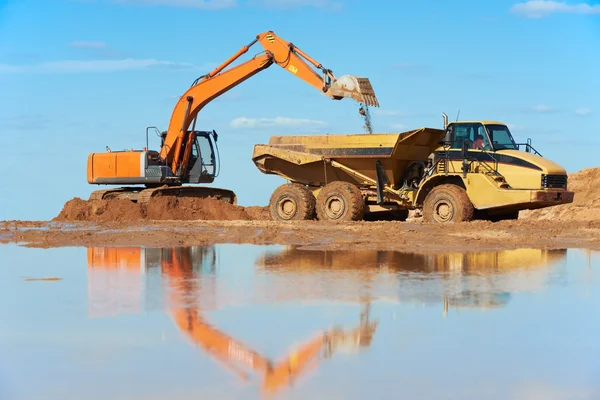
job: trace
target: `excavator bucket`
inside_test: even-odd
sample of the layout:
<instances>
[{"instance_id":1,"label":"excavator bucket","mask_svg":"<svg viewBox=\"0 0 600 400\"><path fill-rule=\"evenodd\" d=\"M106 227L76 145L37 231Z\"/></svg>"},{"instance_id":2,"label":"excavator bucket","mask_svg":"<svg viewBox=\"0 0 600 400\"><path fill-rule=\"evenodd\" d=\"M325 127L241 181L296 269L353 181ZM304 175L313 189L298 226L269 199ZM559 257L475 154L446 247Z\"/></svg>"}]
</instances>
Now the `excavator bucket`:
<instances>
[{"instance_id":1,"label":"excavator bucket","mask_svg":"<svg viewBox=\"0 0 600 400\"><path fill-rule=\"evenodd\" d=\"M378 107L379 103L376 97L372 86L368 78L361 77L357 77L350 75L343 75L336 80L330 87L329 92L331 95L337 98L341 98L346 97L351 98L368 106L374 106Z\"/></svg>"}]
</instances>

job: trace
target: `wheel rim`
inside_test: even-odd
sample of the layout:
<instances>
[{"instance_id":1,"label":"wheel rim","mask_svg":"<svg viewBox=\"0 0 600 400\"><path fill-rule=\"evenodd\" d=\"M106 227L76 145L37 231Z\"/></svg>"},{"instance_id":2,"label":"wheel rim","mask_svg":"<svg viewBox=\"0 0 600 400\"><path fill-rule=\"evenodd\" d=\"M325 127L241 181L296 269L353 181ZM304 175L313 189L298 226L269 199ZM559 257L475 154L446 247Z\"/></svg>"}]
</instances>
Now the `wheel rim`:
<instances>
[{"instance_id":1,"label":"wheel rim","mask_svg":"<svg viewBox=\"0 0 600 400\"><path fill-rule=\"evenodd\" d=\"M455 212L453 205L447 200L443 199L444 200L438 200L434 205L434 218L439 222L447 222L453 219Z\"/></svg>"},{"instance_id":2,"label":"wheel rim","mask_svg":"<svg viewBox=\"0 0 600 400\"><path fill-rule=\"evenodd\" d=\"M293 218L297 211L297 206L294 200L288 197L285 197L279 201L278 206L278 213L282 219L288 220Z\"/></svg>"},{"instance_id":3,"label":"wheel rim","mask_svg":"<svg viewBox=\"0 0 600 400\"><path fill-rule=\"evenodd\" d=\"M346 210L346 206L344 201L341 197L337 196L330 196L325 203L325 213L329 219L335 220L340 218L344 214Z\"/></svg>"}]
</instances>

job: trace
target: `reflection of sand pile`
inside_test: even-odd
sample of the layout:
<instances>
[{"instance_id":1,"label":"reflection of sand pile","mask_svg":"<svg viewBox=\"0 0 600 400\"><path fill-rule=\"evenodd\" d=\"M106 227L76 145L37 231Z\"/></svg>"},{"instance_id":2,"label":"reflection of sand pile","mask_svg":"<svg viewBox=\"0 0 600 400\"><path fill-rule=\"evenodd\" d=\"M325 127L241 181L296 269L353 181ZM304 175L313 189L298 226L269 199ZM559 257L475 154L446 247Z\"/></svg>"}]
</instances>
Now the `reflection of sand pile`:
<instances>
[{"instance_id":1,"label":"reflection of sand pile","mask_svg":"<svg viewBox=\"0 0 600 400\"><path fill-rule=\"evenodd\" d=\"M246 208L225 203L215 199L158 197L152 199L146 204L141 205L124 199L86 201L79 198L75 198L67 202L60 213L53 221L126 221L149 220L264 220L269 218L268 210L261 207L250 207Z\"/></svg>"},{"instance_id":2,"label":"reflection of sand pile","mask_svg":"<svg viewBox=\"0 0 600 400\"><path fill-rule=\"evenodd\" d=\"M530 211L522 211L520 214L520 219L551 220L564 221L600 221L600 187L597 182L600 182L600 167L585 169L573 174L569 174L568 189L575 192L574 203Z\"/></svg>"}]
</instances>

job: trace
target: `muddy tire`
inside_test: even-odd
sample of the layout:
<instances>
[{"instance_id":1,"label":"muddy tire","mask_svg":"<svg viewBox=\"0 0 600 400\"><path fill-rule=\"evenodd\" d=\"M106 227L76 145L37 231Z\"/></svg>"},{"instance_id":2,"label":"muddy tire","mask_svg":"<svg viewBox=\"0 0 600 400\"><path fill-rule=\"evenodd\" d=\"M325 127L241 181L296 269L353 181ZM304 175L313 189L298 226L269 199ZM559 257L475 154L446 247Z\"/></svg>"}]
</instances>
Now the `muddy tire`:
<instances>
[{"instance_id":1,"label":"muddy tire","mask_svg":"<svg viewBox=\"0 0 600 400\"><path fill-rule=\"evenodd\" d=\"M320 192L317 198L316 207L318 219L322 221L358 221L363 219L367 207L360 190L354 185L350 183L339 181L334 181L325 186Z\"/></svg>"},{"instance_id":2,"label":"muddy tire","mask_svg":"<svg viewBox=\"0 0 600 400\"><path fill-rule=\"evenodd\" d=\"M473 220L474 208L465 190L457 185L449 184L444 184L435 187L428 193L423 205L423 217L426 222L435 223L462 222Z\"/></svg>"},{"instance_id":3,"label":"muddy tire","mask_svg":"<svg viewBox=\"0 0 600 400\"><path fill-rule=\"evenodd\" d=\"M269 209L272 220L279 221L311 220L315 218L315 208L316 200L312 192L305 186L294 183L280 185L273 193L270 199L269 205Z\"/></svg>"}]
</instances>

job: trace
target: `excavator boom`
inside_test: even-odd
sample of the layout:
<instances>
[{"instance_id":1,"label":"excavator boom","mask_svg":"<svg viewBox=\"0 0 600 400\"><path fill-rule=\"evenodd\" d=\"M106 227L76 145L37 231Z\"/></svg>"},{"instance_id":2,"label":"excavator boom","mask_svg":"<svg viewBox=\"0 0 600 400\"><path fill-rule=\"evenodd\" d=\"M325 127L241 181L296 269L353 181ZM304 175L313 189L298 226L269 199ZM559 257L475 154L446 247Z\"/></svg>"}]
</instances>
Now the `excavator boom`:
<instances>
[{"instance_id":1,"label":"excavator boom","mask_svg":"<svg viewBox=\"0 0 600 400\"><path fill-rule=\"evenodd\" d=\"M350 98L366 106L380 106L368 78L344 75L339 78L292 43L284 40L271 31L260 33L251 43L242 48L214 70L198 78L178 100L172 112L167 131L161 133L161 148L159 152L145 150L101 153L92 153L88 158L88 182L94 184L144 185L149 189L131 188L120 188L93 192L89 199L99 199L120 197L139 202L147 202L153 195L208 196L223 197L235 204L235 193L223 189L207 188L180 188L184 183L212 183L216 175L216 163L215 152L217 137L215 132L196 131L195 127L198 114L208 103L275 63L334 100ZM258 42L265 50L249 60L233 67L227 68ZM162 188L163 184L172 188Z\"/></svg>"}]
</instances>

